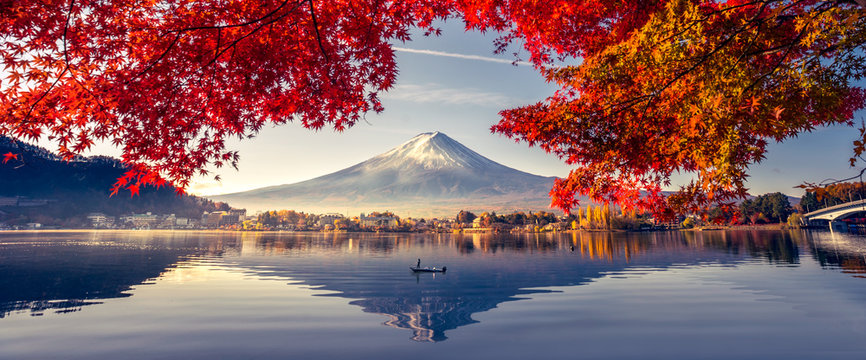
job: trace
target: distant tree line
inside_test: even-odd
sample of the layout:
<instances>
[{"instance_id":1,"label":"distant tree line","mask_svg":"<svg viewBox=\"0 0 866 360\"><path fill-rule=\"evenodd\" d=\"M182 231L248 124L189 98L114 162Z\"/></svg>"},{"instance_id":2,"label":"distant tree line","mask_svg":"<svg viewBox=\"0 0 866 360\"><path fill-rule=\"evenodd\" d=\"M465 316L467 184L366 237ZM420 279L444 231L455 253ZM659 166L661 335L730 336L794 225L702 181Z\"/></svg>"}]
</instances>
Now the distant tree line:
<instances>
[{"instance_id":1,"label":"distant tree line","mask_svg":"<svg viewBox=\"0 0 866 360\"><path fill-rule=\"evenodd\" d=\"M800 206L804 212L809 212L836 205L852 201L866 199L866 184L859 182L843 182L812 189L808 189L806 193L801 199Z\"/></svg>"},{"instance_id":2,"label":"distant tree line","mask_svg":"<svg viewBox=\"0 0 866 360\"><path fill-rule=\"evenodd\" d=\"M559 221L557 215L553 213L543 211L526 213L524 212L516 212L505 215L497 215L496 212L484 212L477 216L471 212L463 210L458 213L455 219L456 222L462 225L471 225L475 219L479 218L480 225L483 227L489 227L495 224L506 224L515 226L532 225L542 226Z\"/></svg>"},{"instance_id":3,"label":"distant tree line","mask_svg":"<svg viewBox=\"0 0 866 360\"><path fill-rule=\"evenodd\" d=\"M626 211L614 210L609 204L595 205L591 204L581 207L564 219L565 224L564 228L576 229L637 229L648 222L648 214L638 214L634 209ZM520 227L528 225L542 227L552 223L559 223L560 219L555 213L543 211L533 212L515 212L505 215L498 215L494 212L484 212L477 216L471 212L463 210L459 212L455 218L455 221L465 227L471 224L478 217L480 227L495 227L499 224Z\"/></svg>"},{"instance_id":4,"label":"distant tree line","mask_svg":"<svg viewBox=\"0 0 866 360\"><path fill-rule=\"evenodd\" d=\"M777 192L760 195L750 199L746 199L738 205L734 204L716 207L712 209L703 216L708 223L716 224L738 225L749 224L754 225L772 223L785 223L793 213L795 209L791 205L787 195Z\"/></svg>"},{"instance_id":5,"label":"distant tree line","mask_svg":"<svg viewBox=\"0 0 866 360\"><path fill-rule=\"evenodd\" d=\"M258 215L257 222L265 226L272 227L305 228L315 226L319 219L319 216L314 214L309 214L292 210L279 210L277 211L266 211Z\"/></svg>"}]
</instances>

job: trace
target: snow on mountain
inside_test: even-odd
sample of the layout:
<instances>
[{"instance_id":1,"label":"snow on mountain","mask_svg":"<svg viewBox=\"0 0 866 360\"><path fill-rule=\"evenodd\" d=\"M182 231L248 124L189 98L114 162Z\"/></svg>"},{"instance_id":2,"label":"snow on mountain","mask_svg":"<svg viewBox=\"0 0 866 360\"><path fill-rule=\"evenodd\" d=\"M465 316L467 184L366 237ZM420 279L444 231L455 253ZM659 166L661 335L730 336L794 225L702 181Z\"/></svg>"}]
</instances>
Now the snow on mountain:
<instances>
[{"instance_id":1,"label":"snow on mountain","mask_svg":"<svg viewBox=\"0 0 866 360\"><path fill-rule=\"evenodd\" d=\"M548 197L554 178L535 175L510 168L495 162L475 152L441 132L420 134L394 149L343 170L299 183L261 188L239 193L211 196L215 200L230 202L231 206L257 210L290 209L313 212L348 212L352 214L377 210L390 210L414 216L453 216L458 210L493 210L498 212L520 210L547 210L550 202Z\"/></svg>"},{"instance_id":2,"label":"snow on mountain","mask_svg":"<svg viewBox=\"0 0 866 360\"><path fill-rule=\"evenodd\" d=\"M437 132L419 134L405 143L383 154L377 156L363 163L369 168L381 168L385 167L400 168L419 166L425 169L464 168L482 169L487 168L505 168L504 166L486 158L464 146L443 133Z\"/></svg>"}]
</instances>

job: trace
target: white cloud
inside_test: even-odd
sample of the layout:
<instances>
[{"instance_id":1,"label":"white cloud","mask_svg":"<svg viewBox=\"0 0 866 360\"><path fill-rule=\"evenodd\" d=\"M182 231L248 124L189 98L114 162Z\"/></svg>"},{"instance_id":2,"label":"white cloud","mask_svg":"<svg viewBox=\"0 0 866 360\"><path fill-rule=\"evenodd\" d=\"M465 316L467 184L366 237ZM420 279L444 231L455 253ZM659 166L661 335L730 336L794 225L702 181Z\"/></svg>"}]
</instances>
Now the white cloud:
<instances>
[{"instance_id":1,"label":"white cloud","mask_svg":"<svg viewBox=\"0 0 866 360\"><path fill-rule=\"evenodd\" d=\"M471 60L475 60L491 62L532 66L531 63L523 61L516 61L505 59L491 57L453 53L431 50L414 49L398 47L393 47L394 50L402 52L421 54L436 56L457 58Z\"/></svg>"},{"instance_id":2,"label":"white cloud","mask_svg":"<svg viewBox=\"0 0 866 360\"><path fill-rule=\"evenodd\" d=\"M215 181L204 180L202 181L193 181L187 189L186 189L188 193L199 196L206 196L215 194L219 194L225 192L223 188L223 183Z\"/></svg>"},{"instance_id":3,"label":"white cloud","mask_svg":"<svg viewBox=\"0 0 866 360\"><path fill-rule=\"evenodd\" d=\"M402 84L389 91L384 97L390 99L409 101L419 103L436 103L454 105L467 105L486 106L500 108L520 102L501 93L489 92L474 88L466 88L456 89L443 87L437 84L427 84L423 85L413 84Z\"/></svg>"}]
</instances>

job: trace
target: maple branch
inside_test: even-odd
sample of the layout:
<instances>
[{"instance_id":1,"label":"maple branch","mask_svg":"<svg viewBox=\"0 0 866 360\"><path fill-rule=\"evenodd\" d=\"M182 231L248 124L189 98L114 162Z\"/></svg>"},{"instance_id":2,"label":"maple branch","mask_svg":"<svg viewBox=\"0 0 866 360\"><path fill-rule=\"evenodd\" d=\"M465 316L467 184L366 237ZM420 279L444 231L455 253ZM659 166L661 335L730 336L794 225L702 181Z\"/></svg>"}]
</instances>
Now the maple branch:
<instances>
[{"instance_id":1,"label":"maple branch","mask_svg":"<svg viewBox=\"0 0 866 360\"><path fill-rule=\"evenodd\" d=\"M759 27L763 24L765 19L760 17L772 1L759 1L748 4L762 3L762 5L752 18L747 21L739 28L713 49L710 53L700 56L694 64L684 71L678 74L659 89L652 92L649 100L647 100L644 106L642 117L646 115L650 105L661 93L687 74L692 72L709 59L724 48L740 34L754 27ZM769 72L764 74L754 81L741 92L741 95L755 86L762 80L776 71L790 52L793 47L797 44L804 34L806 30L801 30L792 42L778 46L778 50L785 48L785 53ZM759 56L766 51L751 54L742 53L729 70L724 73L728 73L733 70L740 61L746 56ZM813 15L812 18L829 10L833 5L823 7L818 13ZM792 3L779 11L783 12L804 0L800 0ZM756 31L755 37L753 37L747 49L753 45L757 38L760 32ZM710 17L705 17L702 22ZM693 27L695 22L691 22Z\"/></svg>"},{"instance_id":2,"label":"maple branch","mask_svg":"<svg viewBox=\"0 0 866 360\"><path fill-rule=\"evenodd\" d=\"M136 79L151 69L158 63L163 60L168 53L180 39L183 33L197 30L218 29L226 29L240 27L245 27L265 20L271 17L282 9L291 0L284 0L278 7L262 16L258 18L242 23L237 24L221 25L199 26L170 30L164 34L176 33L175 39L172 42L160 56L139 73L123 83L127 84ZM259 26L254 30L246 35L235 41L224 50L220 52L207 64L202 67L206 67L214 63L227 49L232 47L237 44L240 40L249 36L258 31L263 26ZM303 2L298 2L293 9L267 24L269 24L283 18L300 7Z\"/></svg>"},{"instance_id":3,"label":"maple branch","mask_svg":"<svg viewBox=\"0 0 866 360\"><path fill-rule=\"evenodd\" d=\"M371 17L370 18L370 24L368 27L365 38L365 42L369 42L370 35L372 31L375 20L378 15L379 9L381 4L381 0L376 0Z\"/></svg>"},{"instance_id":4,"label":"maple branch","mask_svg":"<svg viewBox=\"0 0 866 360\"><path fill-rule=\"evenodd\" d=\"M805 26L790 43L788 43L784 53L770 70L762 75L756 79L740 92L741 96L753 88L759 83L774 73L782 64L788 56L795 45L799 43L805 33L806 29ZM822 14L832 8L832 5L823 9L822 9L812 16L812 19L815 19L818 15Z\"/></svg>"},{"instance_id":5,"label":"maple branch","mask_svg":"<svg viewBox=\"0 0 866 360\"><path fill-rule=\"evenodd\" d=\"M687 26L681 30L663 39L659 42L665 42L669 41L674 38L685 33L699 23L705 22L711 18L714 15L720 14L724 12L735 10L739 8L746 7L760 3L766 3L765 0L752 1L754 2L740 4L733 6L728 7L707 13L702 19L693 21Z\"/></svg>"},{"instance_id":6,"label":"maple branch","mask_svg":"<svg viewBox=\"0 0 866 360\"><path fill-rule=\"evenodd\" d=\"M742 26L731 34L708 54L700 56L698 61L685 70L676 75L676 76L667 82L659 89L653 91L643 108L641 118L645 117L651 103L663 92L684 76L690 73L696 69L711 58L717 53L723 49L738 36L753 26L746 26L757 22L759 27L761 22L762 21L756 21L759 15L763 13L764 9L769 5L765 2L756 14Z\"/></svg>"},{"instance_id":7,"label":"maple branch","mask_svg":"<svg viewBox=\"0 0 866 360\"><path fill-rule=\"evenodd\" d=\"M322 41L321 35L319 31L319 27L317 23L314 7L313 0L308 0L309 4L310 12L318 43L320 50L324 57L326 62L330 62L327 53L324 48Z\"/></svg>"},{"instance_id":8,"label":"maple branch","mask_svg":"<svg viewBox=\"0 0 866 360\"><path fill-rule=\"evenodd\" d=\"M55 80L49 87L30 107L21 122L27 121L37 105L44 99L63 77L69 69L70 65L67 47L67 37L70 19L75 0L71 0L68 9L62 38L63 42L63 50L65 67Z\"/></svg>"},{"instance_id":9,"label":"maple branch","mask_svg":"<svg viewBox=\"0 0 866 360\"><path fill-rule=\"evenodd\" d=\"M849 181L858 178L860 178L862 183L862 178L864 174L865 172L866 174L866 168L862 168L858 175L855 175L851 177L839 180L831 178L828 178L818 183L818 185L823 186Z\"/></svg>"},{"instance_id":10,"label":"maple branch","mask_svg":"<svg viewBox=\"0 0 866 360\"><path fill-rule=\"evenodd\" d=\"M795 41L790 43L784 53L770 70L760 76L756 79L740 92L741 96L753 88L759 83L774 73L781 65L788 56L798 41L804 33L802 30L797 36Z\"/></svg>"},{"instance_id":11,"label":"maple branch","mask_svg":"<svg viewBox=\"0 0 866 360\"><path fill-rule=\"evenodd\" d=\"M728 70L723 73L726 76L733 72L742 61L747 57L758 56L768 54L789 46L788 44L781 45L777 47L756 52L748 52L748 50L753 48L761 32L756 31L752 39L735 61ZM802 1L797 1L778 11L780 14L791 8ZM781 21L777 21L776 29L782 25L783 21L790 20L793 19L787 17ZM779 15L775 18L781 19L783 15Z\"/></svg>"},{"instance_id":12,"label":"maple branch","mask_svg":"<svg viewBox=\"0 0 866 360\"><path fill-rule=\"evenodd\" d=\"M258 18L241 23L236 24L222 25L214 25L200 26L190 27L172 30L167 31L166 33L181 32L185 32L197 30L218 29L226 29L238 27L245 27L262 21L272 16L281 10L285 5L289 3L289 0L284 0L278 7L262 16ZM299 1L296 5L294 9L290 10L292 11L298 8L304 1Z\"/></svg>"},{"instance_id":13,"label":"maple branch","mask_svg":"<svg viewBox=\"0 0 866 360\"><path fill-rule=\"evenodd\" d=\"M747 52L743 51L729 68L724 73L723 71L724 76L727 76L736 69L739 64L747 57ZM754 35L751 39L746 47L747 50L752 48L755 44L758 38L759 38L760 32L756 31Z\"/></svg>"},{"instance_id":14,"label":"maple branch","mask_svg":"<svg viewBox=\"0 0 866 360\"><path fill-rule=\"evenodd\" d=\"M151 69L165 57L173 47L174 47L181 37L182 33L178 32L175 38L169 45L160 55L157 59L152 62L141 71L134 76L124 82L124 84L128 84L135 80L147 72Z\"/></svg>"},{"instance_id":15,"label":"maple branch","mask_svg":"<svg viewBox=\"0 0 866 360\"><path fill-rule=\"evenodd\" d=\"M290 12L277 17L270 21L262 23L254 29L248 33L238 38L233 41L224 49L220 51L215 55L213 59L206 64L200 67L202 69L207 67L211 65L216 62L218 58L222 56L226 51L233 48L241 41L254 34L260 30L265 26L272 24L280 20L289 14ZM293 23L296 24L297 22Z\"/></svg>"}]
</instances>

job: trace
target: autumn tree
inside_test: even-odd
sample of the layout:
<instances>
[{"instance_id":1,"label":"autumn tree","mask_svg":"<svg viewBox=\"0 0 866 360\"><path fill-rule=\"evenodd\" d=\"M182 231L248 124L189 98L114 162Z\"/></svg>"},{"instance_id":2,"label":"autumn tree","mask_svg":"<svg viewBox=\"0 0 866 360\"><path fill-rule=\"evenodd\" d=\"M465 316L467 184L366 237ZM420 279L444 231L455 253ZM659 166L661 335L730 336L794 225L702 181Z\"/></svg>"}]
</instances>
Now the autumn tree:
<instances>
[{"instance_id":1,"label":"autumn tree","mask_svg":"<svg viewBox=\"0 0 866 360\"><path fill-rule=\"evenodd\" d=\"M470 224L475 220L477 216L471 212L462 210L457 214L456 219L455 219L457 223L462 224Z\"/></svg>"},{"instance_id":2,"label":"autumn tree","mask_svg":"<svg viewBox=\"0 0 866 360\"><path fill-rule=\"evenodd\" d=\"M783 140L824 125L851 124L853 112L864 107L864 92L850 81L864 75L863 43L865 39L862 2L842 1L704 1L674 0L667 1L579 2L572 7L587 11L583 14L564 15L569 27L547 32L533 32L542 44L563 46L541 47L533 53L535 58L552 53L583 57L583 62L577 66L541 68L548 80L559 85L561 90L543 102L501 112L503 119L492 130L539 147L578 167L566 178L557 181L553 190L554 204L567 210L578 204L575 195L588 195L592 200L652 209L658 218L669 218L675 212L699 212L712 204L723 204L746 196L747 166L763 160L768 143ZM661 192L675 172L695 173L695 180L669 197ZM854 142L855 156L863 153L865 140ZM537 19L544 25L554 20ZM597 8L582 8L593 3Z\"/></svg>"},{"instance_id":3,"label":"autumn tree","mask_svg":"<svg viewBox=\"0 0 866 360\"><path fill-rule=\"evenodd\" d=\"M784 222L793 211L788 199L786 195L776 192L777 193L766 194L758 196L753 199L744 200L740 205L740 213L753 220L752 223L757 223L756 219L765 218L772 219L779 223Z\"/></svg>"},{"instance_id":4,"label":"autumn tree","mask_svg":"<svg viewBox=\"0 0 866 360\"><path fill-rule=\"evenodd\" d=\"M137 192L139 185L173 183L183 190L194 175L207 173L206 166L237 165L238 154L224 146L227 139L253 136L266 124L301 123L305 128L318 129L328 126L340 131L355 124L367 111L382 112L379 94L393 86L397 72L391 43L409 40L410 29L417 26L432 32L432 22L449 14L453 5L447 1L395 1L234 0L220 1L177 0L133 1L18 0L0 2L0 67L4 77L0 86L0 134L23 140L36 140L45 135L58 143L58 154L68 159L87 150L96 140L108 141L123 149L122 159L131 169L114 187ZM3 161L27 161L9 153Z\"/></svg>"},{"instance_id":5,"label":"autumn tree","mask_svg":"<svg viewBox=\"0 0 866 360\"><path fill-rule=\"evenodd\" d=\"M587 204L585 210L585 216L583 216L580 223L581 227L589 229L590 228L594 227L593 222L593 215L592 206L591 204Z\"/></svg>"},{"instance_id":6,"label":"autumn tree","mask_svg":"<svg viewBox=\"0 0 866 360\"><path fill-rule=\"evenodd\" d=\"M96 141L108 141L123 149L122 159L131 170L114 187L136 193L140 185L172 183L182 190L196 174L207 174L207 166L237 165L238 154L225 146L226 139L252 137L266 125L297 122L310 129L330 127L340 132L360 120L366 113L383 111L379 95L393 86L397 73L392 44L409 40L413 27L435 35L434 21L449 18L463 19L467 29L498 32L497 51L507 51L510 44L520 44L542 76L560 89L542 102L500 112L502 119L491 130L550 152L577 168L552 189L553 205L568 211L577 205L577 195L586 195L596 202L651 209L659 220L679 212L694 212L746 196L747 167L764 159L767 145L828 124L851 124L853 112L864 107L864 91L850 82L864 75L864 1L774 0L741 1L673 0L551 0L542 2L515 0L413 0L399 1L229 0L223 1L179 0L81 2L73 0L0 0L0 66L4 76L0 88L0 134L27 141L46 136L57 142L59 154L68 159L87 150ZM669 197L661 192L675 172L693 173L696 179ZM854 145L854 160L866 150L865 128ZM556 60L580 59L578 66L556 66ZM27 162L11 152L3 155L3 162Z\"/></svg>"},{"instance_id":7,"label":"autumn tree","mask_svg":"<svg viewBox=\"0 0 866 360\"><path fill-rule=\"evenodd\" d=\"M840 182L830 179L830 183L822 186L818 185L808 187L799 204L801 211L808 212L818 210L827 207L845 203L847 202L863 200L866 195L866 183L858 181L852 182Z\"/></svg>"}]
</instances>

